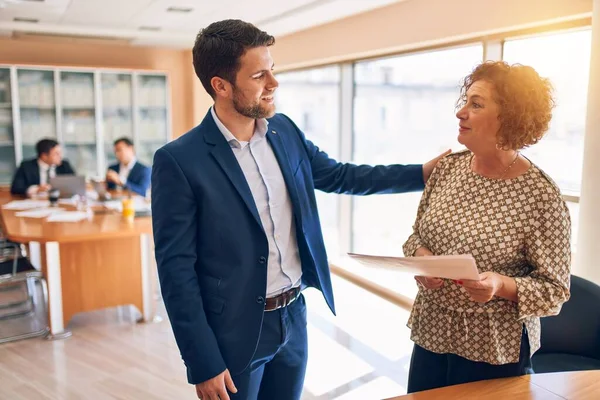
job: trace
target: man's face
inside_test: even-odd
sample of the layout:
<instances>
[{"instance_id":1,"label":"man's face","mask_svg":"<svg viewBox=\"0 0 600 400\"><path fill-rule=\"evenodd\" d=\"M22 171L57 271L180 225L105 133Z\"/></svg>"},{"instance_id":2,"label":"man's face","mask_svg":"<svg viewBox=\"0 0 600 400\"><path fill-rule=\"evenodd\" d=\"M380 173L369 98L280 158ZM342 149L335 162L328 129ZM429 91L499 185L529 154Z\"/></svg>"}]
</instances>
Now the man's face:
<instances>
[{"instance_id":1,"label":"man's face","mask_svg":"<svg viewBox=\"0 0 600 400\"><path fill-rule=\"evenodd\" d=\"M274 93L278 86L278 83L273 74L273 70L274 64L268 47L264 46L247 50L240 60L241 65L236 77L236 82L231 82L232 88L232 100L234 109L241 115L254 119L271 117L275 114Z\"/></svg>"},{"instance_id":2,"label":"man's face","mask_svg":"<svg viewBox=\"0 0 600 400\"><path fill-rule=\"evenodd\" d=\"M118 142L114 147L114 152L117 159L120 163L124 164L128 164L134 157L134 151L133 146L129 146L126 142Z\"/></svg>"},{"instance_id":3,"label":"man's face","mask_svg":"<svg viewBox=\"0 0 600 400\"><path fill-rule=\"evenodd\" d=\"M56 145L47 153L41 154L40 159L45 163L52 166L57 166L62 164L62 150L60 145Z\"/></svg>"}]
</instances>

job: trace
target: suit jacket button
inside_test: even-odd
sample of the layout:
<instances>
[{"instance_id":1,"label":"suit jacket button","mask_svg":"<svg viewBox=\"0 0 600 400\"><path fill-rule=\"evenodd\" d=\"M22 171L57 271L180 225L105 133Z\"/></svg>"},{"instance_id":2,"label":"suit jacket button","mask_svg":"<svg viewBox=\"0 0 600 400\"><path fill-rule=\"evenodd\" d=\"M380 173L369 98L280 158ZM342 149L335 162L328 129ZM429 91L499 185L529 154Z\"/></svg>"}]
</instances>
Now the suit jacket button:
<instances>
[{"instance_id":1,"label":"suit jacket button","mask_svg":"<svg viewBox=\"0 0 600 400\"><path fill-rule=\"evenodd\" d=\"M260 296L259 295L256 299L256 302L259 304L263 304L265 300L264 297Z\"/></svg>"},{"instance_id":2,"label":"suit jacket button","mask_svg":"<svg viewBox=\"0 0 600 400\"><path fill-rule=\"evenodd\" d=\"M264 256L262 256L259 258L259 262L262 264L265 264L267 260L266 259Z\"/></svg>"}]
</instances>

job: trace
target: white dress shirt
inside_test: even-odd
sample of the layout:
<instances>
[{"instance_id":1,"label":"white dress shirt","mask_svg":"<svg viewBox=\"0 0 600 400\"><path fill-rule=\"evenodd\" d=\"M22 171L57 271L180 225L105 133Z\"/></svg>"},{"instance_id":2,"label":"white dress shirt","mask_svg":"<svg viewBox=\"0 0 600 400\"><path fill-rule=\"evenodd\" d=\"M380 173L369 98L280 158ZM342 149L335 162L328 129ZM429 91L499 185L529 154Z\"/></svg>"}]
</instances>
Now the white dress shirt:
<instances>
[{"instance_id":1,"label":"white dress shirt","mask_svg":"<svg viewBox=\"0 0 600 400\"><path fill-rule=\"evenodd\" d=\"M135 165L137 161L135 157L127 164L120 163L119 168L119 178L123 185L123 186L126 185L128 177L131 171Z\"/></svg>"},{"instance_id":2,"label":"white dress shirt","mask_svg":"<svg viewBox=\"0 0 600 400\"><path fill-rule=\"evenodd\" d=\"M28 188L26 193L29 195L32 195L38 192L40 186L42 185L49 184L48 175L49 172L49 178L54 178L56 175L56 166L47 164L39 159L37 161L39 169L40 183L39 185L33 185Z\"/></svg>"},{"instance_id":3,"label":"white dress shirt","mask_svg":"<svg viewBox=\"0 0 600 400\"><path fill-rule=\"evenodd\" d=\"M229 144L242 170L251 191L262 224L268 239L269 253L267 268L267 297L273 297L293 287L300 286L302 273L291 200L278 162L271 146L267 139L268 123L267 119L256 119L255 131L249 142L238 141L235 137L223 124L216 115L213 107L210 112L217 126Z\"/></svg>"}]
</instances>

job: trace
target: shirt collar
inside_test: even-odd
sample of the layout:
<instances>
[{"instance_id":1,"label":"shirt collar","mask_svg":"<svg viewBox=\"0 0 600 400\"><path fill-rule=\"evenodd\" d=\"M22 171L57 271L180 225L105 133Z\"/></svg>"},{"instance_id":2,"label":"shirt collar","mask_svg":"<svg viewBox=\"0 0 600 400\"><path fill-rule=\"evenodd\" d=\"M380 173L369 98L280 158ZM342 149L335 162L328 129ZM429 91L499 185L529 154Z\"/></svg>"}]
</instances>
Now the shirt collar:
<instances>
[{"instance_id":1,"label":"shirt collar","mask_svg":"<svg viewBox=\"0 0 600 400\"><path fill-rule=\"evenodd\" d=\"M46 170L54 168L54 166L49 165L44 162L40 159L38 158L37 162L39 167L43 170L45 171Z\"/></svg>"},{"instance_id":2,"label":"shirt collar","mask_svg":"<svg viewBox=\"0 0 600 400\"><path fill-rule=\"evenodd\" d=\"M239 141L227 127L221 122L216 113L213 105L210 110L215 123L229 144L234 147L245 147L241 144L244 142ZM268 131L268 122L265 118L256 119L254 135L258 135L258 138L264 138Z\"/></svg>"},{"instance_id":3,"label":"shirt collar","mask_svg":"<svg viewBox=\"0 0 600 400\"><path fill-rule=\"evenodd\" d=\"M134 157L129 163L125 165L126 164L121 163L120 165L125 168L129 170L133 168L133 167L137 161L138 160Z\"/></svg>"}]
</instances>

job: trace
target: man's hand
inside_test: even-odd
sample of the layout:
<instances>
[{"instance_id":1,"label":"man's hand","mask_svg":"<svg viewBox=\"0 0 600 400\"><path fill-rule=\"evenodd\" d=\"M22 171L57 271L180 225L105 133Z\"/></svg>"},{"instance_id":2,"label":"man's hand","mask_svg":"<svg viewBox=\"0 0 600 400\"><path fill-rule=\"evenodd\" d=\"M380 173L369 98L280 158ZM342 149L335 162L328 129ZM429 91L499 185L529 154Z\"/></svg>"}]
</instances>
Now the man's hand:
<instances>
[{"instance_id":1,"label":"man's hand","mask_svg":"<svg viewBox=\"0 0 600 400\"><path fill-rule=\"evenodd\" d=\"M451 150L448 150L443 153L435 158L427 162L423 165L423 176L424 182L428 182L427 181L433 171L439 160L451 153Z\"/></svg>"},{"instance_id":2,"label":"man's hand","mask_svg":"<svg viewBox=\"0 0 600 400\"><path fill-rule=\"evenodd\" d=\"M122 185L122 183L120 179L119 175L116 171L112 170L108 170L106 176L106 180L115 184L123 186Z\"/></svg>"},{"instance_id":3,"label":"man's hand","mask_svg":"<svg viewBox=\"0 0 600 400\"><path fill-rule=\"evenodd\" d=\"M442 279L433 277L415 276L415 280L421 284L421 285L427 289L437 289L443 286L444 282ZM430 250L424 247L420 247L415 251L414 255L415 257L426 256L431 256L434 254Z\"/></svg>"},{"instance_id":4,"label":"man's hand","mask_svg":"<svg viewBox=\"0 0 600 400\"><path fill-rule=\"evenodd\" d=\"M37 192L40 193L46 192L50 190L51 186L48 184L42 184L38 186Z\"/></svg>"},{"instance_id":5,"label":"man's hand","mask_svg":"<svg viewBox=\"0 0 600 400\"><path fill-rule=\"evenodd\" d=\"M199 399L204 400L230 400L227 389L233 393L237 393L237 390L234 384L229 371L226 369L224 372L211 379L196 385L196 392Z\"/></svg>"}]
</instances>

